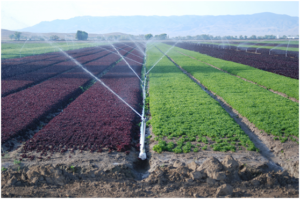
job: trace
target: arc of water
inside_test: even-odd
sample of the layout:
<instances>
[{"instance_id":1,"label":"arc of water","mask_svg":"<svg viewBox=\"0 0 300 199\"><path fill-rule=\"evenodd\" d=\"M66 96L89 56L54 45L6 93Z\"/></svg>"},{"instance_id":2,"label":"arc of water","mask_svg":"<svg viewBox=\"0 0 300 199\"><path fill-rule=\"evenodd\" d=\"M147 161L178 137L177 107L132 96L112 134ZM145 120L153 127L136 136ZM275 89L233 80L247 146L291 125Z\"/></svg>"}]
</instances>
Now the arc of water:
<instances>
[{"instance_id":1,"label":"arc of water","mask_svg":"<svg viewBox=\"0 0 300 199\"><path fill-rule=\"evenodd\" d=\"M214 43L210 36L209 37L210 39L213 44L212 45L214 49ZM210 45L209 46L210 48Z\"/></svg>"},{"instance_id":2,"label":"arc of water","mask_svg":"<svg viewBox=\"0 0 300 199\"><path fill-rule=\"evenodd\" d=\"M257 48L256 49L255 53L257 53L257 50L260 49L259 47ZM266 40L263 40L259 42L265 41ZM266 45L265 43L264 47Z\"/></svg>"},{"instance_id":3,"label":"arc of water","mask_svg":"<svg viewBox=\"0 0 300 199\"><path fill-rule=\"evenodd\" d=\"M82 68L85 72L92 76L95 80L99 82L112 93L125 104L140 117L142 118L140 119L143 119L142 115L139 113L131 106L116 93L111 89L102 81L92 73L88 70L81 64L75 59L60 48L61 47L55 46L57 49L67 57L72 60L75 64ZM50 42L46 40L48 44L49 43L52 47L54 45Z\"/></svg>"},{"instance_id":4,"label":"arc of water","mask_svg":"<svg viewBox=\"0 0 300 199\"><path fill-rule=\"evenodd\" d=\"M98 46L97 47L97 48L104 49L109 52L116 54L119 54L113 51L111 51L105 48ZM139 62L127 57L125 57L125 59L133 61L139 64L144 64L140 62ZM124 49L119 49L122 50Z\"/></svg>"},{"instance_id":5,"label":"arc of water","mask_svg":"<svg viewBox=\"0 0 300 199\"><path fill-rule=\"evenodd\" d=\"M287 50L289 46L290 42L290 38L286 49L286 58L287 56Z\"/></svg>"},{"instance_id":6,"label":"arc of water","mask_svg":"<svg viewBox=\"0 0 300 199\"><path fill-rule=\"evenodd\" d=\"M19 53L20 59L21 57L21 52L23 48L27 42L29 40L26 40L20 50Z\"/></svg>"},{"instance_id":7,"label":"arc of water","mask_svg":"<svg viewBox=\"0 0 300 199\"><path fill-rule=\"evenodd\" d=\"M132 68L129 64L119 52L112 43L107 40L114 49L118 54L125 62L127 65L133 72L138 78L142 83L143 81L142 80L138 75Z\"/></svg>"},{"instance_id":8,"label":"arc of water","mask_svg":"<svg viewBox=\"0 0 300 199\"><path fill-rule=\"evenodd\" d=\"M140 47L141 46L138 46L134 40L133 41L131 37L128 38L135 44L135 45L144 56L145 56L145 54Z\"/></svg>"},{"instance_id":9,"label":"arc of water","mask_svg":"<svg viewBox=\"0 0 300 199\"><path fill-rule=\"evenodd\" d=\"M230 43L229 42L227 38L225 37L224 37L228 44L229 49L231 49Z\"/></svg>"},{"instance_id":10,"label":"arc of water","mask_svg":"<svg viewBox=\"0 0 300 199\"><path fill-rule=\"evenodd\" d=\"M137 57L142 58L144 57L142 57L132 53L129 53ZM131 47L133 46L128 45L123 42L121 43L127 46Z\"/></svg>"},{"instance_id":11,"label":"arc of water","mask_svg":"<svg viewBox=\"0 0 300 199\"><path fill-rule=\"evenodd\" d=\"M178 41L166 51L166 53L164 53L160 59L150 68L146 74L146 75L149 74L150 71L155 67L157 63L159 63L160 60L166 55L168 55L166 54L180 41Z\"/></svg>"}]
</instances>

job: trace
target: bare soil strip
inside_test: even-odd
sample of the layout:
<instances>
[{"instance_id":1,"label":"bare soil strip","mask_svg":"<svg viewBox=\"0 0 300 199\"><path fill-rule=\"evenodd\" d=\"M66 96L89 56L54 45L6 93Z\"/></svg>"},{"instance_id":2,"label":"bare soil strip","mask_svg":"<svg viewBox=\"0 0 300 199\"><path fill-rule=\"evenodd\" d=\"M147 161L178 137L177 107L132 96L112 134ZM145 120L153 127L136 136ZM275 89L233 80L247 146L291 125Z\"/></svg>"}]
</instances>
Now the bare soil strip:
<instances>
[{"instance_id":1,"label":"bare soil strip","mask_svg":"<svg viewBox=\"0 0 300 199\"><path fill-rule=\"evenodd\" d=\"M260 149L262 155L270 161L268 167L273 165L273 169L276 169L277 165L283 168L288 170L291 175L298 178L299 176L299 145L295 142L289 141L282 143L273 139L276 136L269 135L265 132L255 127L255 125L250 122L247 118L241 115L238 111L234 109L222 98L206 88L200 81L195 78L175 62L168 56L166 55L180 70L188 76L195 82L213 98L220 103L220 104L228 113L241 127L255 145L256 147Z\"/></svg>"},{"instance_id":2,"label":"bare soil strip","mask_svg":"<svg viewBox=\"0 0 300 199\"><path fill-rule=\"evenodd\" d=\"M200 60L193 57L185 54L179 51L175 50L177 52L181 54L189 57L193 59L208 65L214 68L223 72L239 78L250 83L257 85L265 89L281 96L291 100L292 101L299 103L299 102L300 101L295 98L290 97L288 96L284 93L283 93L266 88L268 87L263 86L251 81L237 75L232 74L215 66Z\"/></svg>"},{"instance_id":3,"label":"bare soil strip","mask_svg":"<svg viewBox=\"0 0 300 199\"><path fill-rule=\"evenodd\" d=\"M223 156L222 160L208 155L203 157L206 161L202 161L200 165L194 161L184 163L177 161L168 165L156 165L146 179L138 180L138 172L143 170L144 164L138 161L138 151L132 151L129 155L119 152L114 152L110 153L104 152L100 154L85 152L69 158L65 155L56 154L55 159L50 161L44 160L36 161L30 165L13 165L7 171L2 171L1 184L1 197L8 197L98 197L170 197L174 198L199 197L257 197L261 198L266 197L299 197L299 190L298 179L291 177L285 172L264 172L264 164L256 165L250 164L254 160L248 159L249 164L242 163L229 156Z\"/></svg>"}]
</instances>

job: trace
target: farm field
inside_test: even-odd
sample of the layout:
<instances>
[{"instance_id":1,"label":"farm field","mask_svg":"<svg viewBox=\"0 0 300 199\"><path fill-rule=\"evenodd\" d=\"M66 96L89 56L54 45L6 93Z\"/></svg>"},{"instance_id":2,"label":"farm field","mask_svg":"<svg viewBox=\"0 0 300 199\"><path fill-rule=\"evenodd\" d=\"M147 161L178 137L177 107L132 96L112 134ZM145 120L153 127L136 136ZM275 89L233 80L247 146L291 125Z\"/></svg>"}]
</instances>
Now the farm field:
<instances>
[{"instance_id":1,"label":"farm field","mask_svg":"<svg viewBox=\"0 0 300 199\"><path fill-rule=\"evenodd\" d=\"M65 51L89 47L93 47L101 45L105 45L108 43L104 42L78 42L74 41L54 42L51 45L45 41L41 42L29 41L25 41L23 42L2 42L1 45L1 55L2 59L13 58L17 58L47 53L53 52L57 52L58 51L57 47L58 47Z\"/></svg>"},{"instance_id":2,"label":"farm field","mask_svg":"<svg viewBox=\"0 0 300 199\"><path fill-rule=\"evenodd\" d=\"M222 59L212 57L207 55L192 51L187 50L180 48L174 48L174 50L183 55L189 56L199 61L210 64L231 74L241 77L256 83L269 89L283 93L289 96L294 98L299 99L299 80L279 75L249 66L242 64L230 61L226 61ZM285 65L281 67L284 68ZM279 67L278 65L275 67ZM284 84L281 83L284 82ZM192 62L195 63L197 62Z\"/></svg>"},{"instance_id":3,"label":"farm field","mask_svg":"<svg viewBox=\"0 0 300 199\"><path fill-rule=\"evenodd\" d=\"M1 68L2 98L1 105L2 182L6 198L11 192L16 196L33 195L37 197L88 197L92 196L123 197L138 197L158 196L153 190L161 190L163 196L185 196L179 189L188 185L188 191L193 193L198 185L198 190L206 192L207 197L215 196L216 188L225 183L234 186L233 196L251 196L255 197L268 196L253 191L265 187L270 180L274 183L268 189L278 194L288 184L293 184L292 190L297 183L299 155L299 103L267 90L271 89L285 94L289 97L299 100L299 87L297 78L285 77L293 73L297 60L278 56L273 63L283 71L287 63L292 65L293 70L288 71L285 76L265 71L257 67L225 60L196 52L196 48L183 43L161 43L153 41L141 42L120 42L92 45L88 42L78 43L77 50L62 44L62 52L55 52L52 48L42 43L25 50L24 57L3 57ZM140 144L143 136L140 128L142 124L144 75L147 79L145 104L146 128L145 152L148 158L142 161L139 157ZM238 191L241 183L248 183L246 192ZM265 65L269 60L260 61L265 69L272 68L272 65ZM94 192L85 192L91 186L97 187ZM32 53L40 47L41 54ZM236 76L252 81L259 85L248 82ZM20 48L14 47L11 52L17 52ZM240 60L251 60L251 58L240 57ZM225 51L208 51L215 54ZM210 49L201 46L200 51ZM37 192L30 190L35 185ZM260 185L255 185L255 181L259 181ZM209 65L216 66L223 72ZM278 195L286 196L285 192Z\"/></svg>"},{"instance_id":4,"label":"farm field","mask_svg":"<svg viewBox=\"0 0 300 199\"><path fill-rule=\"evenodd\" d=\"M181 54L172 49L169 53L169 56L177 63L201 82L206 87L221 97L230 105L240 113L249 119L256 127L274 135L279 137L276 139L285 140L289 137L292 141L299 137L298 111L299 109L298 103L292 101L276 94L270 92L265 89L244 81L233 76L227 74L203 63L199 63L199 62ZM167 50L169 46L160 46L164 52ZM218 83L222 81L222 84Z\"/></svg>"},{"instance_id":5,"label":"farm field","mask_svg":"<svg viewBox=\"0 0 300 199\"><path fill-rule=\"evenodd\" d=\"M2 65L2 82L1 80L2 88L2 97L6 95L19 90L25 87L31 86L40 82L48 78L50 78L61 73L76 67L76 64L71 60L66 59L65 56L60 56L58 57L52 57L50 63L45 59L35 60L25 63L21 63L17 64L9 63ZM92 60L86 55L94 56L98 58L106 55L110 53L104 50L99 50L97 49L93 51L88 51L88 53L74 54L74 58L83 63L86 62L80 57L85 57L84 59L88 58L88 62Z\"/></svg>"},{"instance_id":6,"label":"farm field","mask_svg":"<svg viewBox=\"0 0 300 199\"><path fill-rule=\"evenodd\" d=\"M15 93L2 98L2 129L1 138L3 143L15 136L22 134L29 129L33 128L37 125L39 120L43 120L51 112L66 103L72 98L79 94L83 90L79 87L85 88L91 79L90 75L86 73L80 68L77 67L72 70L68 71L48 80L34 86ZM94 74L98 75L109 66L120 59L117 55L111 53L110 55L106 56L102 59L103 54L94 54L93 57L87 58L90 60L97 59L85 65L85 67ZM128 51L133 49L129 47L126 47ZM14 107L21 107L17 109ZM99 57L101 61L98 61Z\"/></svg>"},{"instance_id":7,"label":"farm field","mask_svg":"<svg viewBox=\"0 0 300 199\"><path fill-rule=\"evenodd\" d=\"M222 47L230 48L228 47L235 49L242 49L244 50L253 48L256 49L263 49L274 50L278 50L287 51L285 50L292 51L299 51L299 45L297 44L274 43L259 43L249 42L247 41L242 43L236 42L229 42L225 40L226 41L220 42L196 42L194 43L205 45L210 45L211 47L218 48L224 48Z\"/></svg>"},{"instance_id":8,"label":"farm field","mask_svg":"<svg viewBox=\"0 0 300 199\"><path fill-rule=\"evenodd\" d=\"M230 43L239 43L237 44L245 43L249 43L270 44L286 44L299 45L299 40L295 39L289 39L291 40L286 39L288 40L224 40L227 41ZM209 42L222 43L222 40L198 40L201 42ZM192 40L195 42L196 42L196 40Z\"/></svg>"},{"instance_id":9,"label":"farm field","mask_svg":"<svg viewBox=\"0 0 300 199\"><path fill-rule=\"evenodd\" d=\"M269 52L267 52L262 49L258 50L260 54L253 53L249 53L242 51L237 51L230 49L220 49L214 48L207 46L199 46L195 44L187 43L178 43L177 46L185 49L194 51L214 57L229 61L235 62L254 67L259 69L271 72L293 78L298 79L299 77L299 68L298 53L294 55L292 51L288 52L289 57L285 57L285 53L281 54L269 55ZM170 43L168 44L172 45L175 43Z\"/></svg>"},{"instance_id":10,"label":"farm field","mask_svg":"<svg viewBox=\"0 0 300 199\"><path fill-rule=\"evenodd\" d=\"M172 151L176 153L187 153L191 151L198 152L199 150L230 151L242 150L242 148L246 148L251 151L256 149L248 137L218 103L212 99L209 95L182 73L174 64L164 57L154 69L149 77L151 81L149 84L151 120L152 132L157 137L158 144L153 147L153 150L157 152L166 151ZM152 48L147 55L147 66L149 69L162 54L156 48Z\"/></svg>"},{"instance_id":11,"label":"farm field","mask_svg":"<svg viewBox=\"0 0 300 199\"><path fill-rule=\"evenodd\" d=\"M126 151L131 149L132 138L137 138L140 130L135 128L139 122L132 111L99 83L95 83L93 86L81 95L65 109L64 112L58 115L31 139L26 142L24 149L30 151L34 150L43 151L42 155L48 152L67 150L89 150L92 152L100 152L106 148L110 150ZM102 77L103 82L117 93L131 105L137 108L140 95L138 79L133 76L131 71L126 65L123 60L114 66L111 70ZM140 73L142 66L130 61L129 62L136 72ZM127 85L126 90L123 89L123 85ZM66 145L66 149L59 148ZM128 57L135 58L129 54ZM136 50L132 52L137 54ZM61 131L65 132L63 135ZM41 149L39 146L43 146Z\"/></svg>"},{"instance_id":12,"label":"farm field","mask_svg":"<svg viewBox=\"0 0 300 199\"><path fill-rule=\"evenodd\" d=\"M214 40L206 41L208 40L192 41L199 44L206 44L218 46L227 46L229 45L233 47L237 47L246 48L250 47L257 48L262 48L284 50L288 50L291 48L290 52L291 51L299 51L299 40L279 40L281 41L273 40L268 40L270 41L262 40L230 40L224 39L226 40Z\"/></svg>"}]
</instances>

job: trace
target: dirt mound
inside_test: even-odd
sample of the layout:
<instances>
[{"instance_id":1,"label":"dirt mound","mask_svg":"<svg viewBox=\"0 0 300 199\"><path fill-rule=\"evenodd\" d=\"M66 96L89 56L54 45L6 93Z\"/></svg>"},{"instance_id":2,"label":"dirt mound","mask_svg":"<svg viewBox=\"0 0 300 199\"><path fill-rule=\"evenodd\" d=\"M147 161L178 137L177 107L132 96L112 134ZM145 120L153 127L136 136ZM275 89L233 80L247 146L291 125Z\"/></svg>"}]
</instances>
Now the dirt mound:
<instances>
[{"instance_id":1,"label":"dirt mound","mask_svg":"<svg viewBox=\"0 0 300 199\"><path fill-rule=\"evenodd\" d=\"M106 169L100 168L92 164L88 165L74 167L64 164L50 165L37 165L20 168L15 165L2 172L2 197L109 197L225 197L270 197L274 196L287 197L298 197L298 179L290 176L287 171L269 172L265 173L261 166L252 166L242 165L228 154L221 163L217 158L211 157L206 159L201 165L193 161L186 165L177 161L173 165L156 166L146 179L141 180L137 180L136 170L125 165L117 165Z\"/></svg>"}]
</instances>

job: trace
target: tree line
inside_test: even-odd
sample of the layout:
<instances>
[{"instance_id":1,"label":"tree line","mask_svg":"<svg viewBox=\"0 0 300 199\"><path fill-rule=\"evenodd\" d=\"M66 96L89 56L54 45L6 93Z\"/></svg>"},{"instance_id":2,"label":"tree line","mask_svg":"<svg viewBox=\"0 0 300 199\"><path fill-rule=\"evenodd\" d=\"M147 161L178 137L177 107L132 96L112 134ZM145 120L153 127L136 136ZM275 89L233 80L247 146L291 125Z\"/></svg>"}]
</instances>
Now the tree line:
<instances>
[{"instance_id":1,"label":"tree line","mask_svg":"<svg viewBox=\"0 0 300 199\"><path fill-rule=\"evenodd\" d=\"M254 40L259 39L257 40L272 39L288 39L289 37L285 35L279 37L274 35L270 35L258 36L254 35L250 36L249 37L245 35L235 36L215 36L207 34L201 34L203 35L189 36L179 36L171 38L172 39L183 40ZM157 40L165 40L169 39L169 36L165 33L160 34L156 35L153 36L151 33L144 35L117 35L99 36L91 38L91 40L104 40L102 41L109 40L141 40L145 39L148 40L152 39ZM29 40L49 40L53 41L66 40L73 37L74 36L68 35L68 39L64 38L60 38L56 35L51 35L50 37L32 36L29 38L22 36L22 32L14 32L16 33L10 35L9 38L13 40L18 40L22 39ZM80 40L87 40L88 38L88 33L84 31L78 30L76 34L75 35L75 39Z\"/></svg>"},{"instance_id":2,"label":"tree line","mask_svg":"<svg viewBox=\"0 0 300 199\"><path fill-rule=\"evenodd\" d=\"M16 32L13 34L9 35L9 38L12 40L17 40L19 41L20 39L27 40L38 40L43 41L46 40L44 39L53 41L66 40L63 38L60 39L59 36L55 35L51 35L49 38L46 36L36 36L36 35L29 37L23 36L21 32ZM87 40L88 36L88 34L87 32L78 30L75 36L75 39L80 40Z\"/></svg>"},{"instance_id":3,"label":"tree line","mask_svg":"<svg viewBox=\"0 0 300 199\"><path fill-rule=\"evenodd\" d=\"M257 36L255 35L249 36L249 37L245 35L235 36L216 36L205 34L201 34L203 35L189 36L181 36L175 37L172 39L187 40L254 40L259 39L257 40L272 39L286 39L289 37L285 35L277 37L278 36L272 35Z\"/></svg>"}]
</instances>

